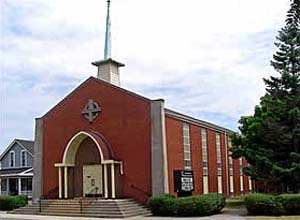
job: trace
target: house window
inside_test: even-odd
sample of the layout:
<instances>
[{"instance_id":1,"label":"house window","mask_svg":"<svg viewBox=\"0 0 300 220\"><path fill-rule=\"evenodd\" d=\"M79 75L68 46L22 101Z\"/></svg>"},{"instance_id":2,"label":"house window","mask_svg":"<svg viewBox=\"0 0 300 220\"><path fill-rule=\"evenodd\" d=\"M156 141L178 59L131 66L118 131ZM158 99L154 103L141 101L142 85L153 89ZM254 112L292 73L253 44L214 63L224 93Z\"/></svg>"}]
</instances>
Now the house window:
<instances>
[{"instance_id":1,"label":"house window","mask_svg":"<svg viewBox=\"0 0 300 220\"><path fill-rule=\"evenodd\" d=\"M20 160L21 164L21 167L26 167L27 165L27 155L25 150L22 150L21 153L21 162Z\"/></svg>"},{"instance_id":2,"label":"house window","mask_svg":"<svg viewBox=\"0 0 300 220\"><path fill-rule=\"evenodd\" d=\"M22 178L21 181L21 191L32 191L32 179L30 178Z\"/></svg>"},{"instance_id":3,"label":"house window","mask_svg":"<svg viewBox=\"0 0 300 220\"><path fill-rule=\"evenodd\" d=\"M1 182L1 191L7 191L7 179L2 179Z\"/></svg>"},{"instance_id":4,"label":"house window","mask_svg":"<svg viewBox=\"0 0 300 220\"><path fill-rule=\"evenodd\" d=\"M184 151L184 168L188 170L191 170L191 159L190 142L190 135L189 124L183 123L183 135Z\"/></svg>"},{"instance_id":5,"label":"house window","mask_svg":"<svg viewBox=\"0 0 300 220\"><path fill-rule=\"evenodd\" d=\"M10 167L15 167L15 153L16 152L12 151L10 153Z\"/></svg>"},{"instance_id":6,"label":"house window","mask_svg":"<svg viewBox=\"0 0 300 220\"><path fill-rule=\"evenodd\" d=\"M201 130L201 134L202 150L202 155L203 173L203 193L205 194L209 193L208 175L208 157L207 140L207 136L206 129L202 128Z\"/></svg>"}]
</instances>

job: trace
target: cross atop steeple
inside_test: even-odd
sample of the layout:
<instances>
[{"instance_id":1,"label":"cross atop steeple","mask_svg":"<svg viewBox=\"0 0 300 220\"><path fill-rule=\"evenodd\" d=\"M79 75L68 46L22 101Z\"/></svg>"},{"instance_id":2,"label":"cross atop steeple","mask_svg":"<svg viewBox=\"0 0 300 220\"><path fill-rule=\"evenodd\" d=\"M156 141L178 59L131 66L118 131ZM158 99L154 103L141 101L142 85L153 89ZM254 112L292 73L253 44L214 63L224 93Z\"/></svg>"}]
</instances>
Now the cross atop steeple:
<instances>
[{"instance_id":1,"label":"cross atop steeple","mask_svg":"<svg viewBox=\"0 0 300 220\"><path fill-rule=\"evenodd\" d=\"M107 1L107 10L106 27L105 41L104 58L105 60L111 58L111 28L110 11L110 2L112 1L108 0Z\"/></svg>"},{"instance_id":2,"label":"cross atop steeple","mask_svg":"<svg viewBox=\"0 0 300 220\"><path fill-rule=\"evenodd\" d=\"M99 68L98 69L97 78L118 86L120 86L120 78L119 67L123 67L125 65L121 63L116 61L111 58L111 29L110 10L110 6L111 0L107 0L107 8L106 29L105 37L104 56L104 60L97 61L91 63Z\"/></svg>"}]
</instances>

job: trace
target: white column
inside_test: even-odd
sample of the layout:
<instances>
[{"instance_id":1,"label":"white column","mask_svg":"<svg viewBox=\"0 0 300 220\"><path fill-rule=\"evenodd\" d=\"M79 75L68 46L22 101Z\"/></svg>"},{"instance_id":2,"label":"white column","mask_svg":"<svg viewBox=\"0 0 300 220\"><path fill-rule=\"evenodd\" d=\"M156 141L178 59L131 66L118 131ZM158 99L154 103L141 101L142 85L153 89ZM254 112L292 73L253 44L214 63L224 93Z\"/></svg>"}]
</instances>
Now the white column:
<instances>
[{"instance_id":1,"label":"white column","mask_svg":"<svg viewBox=\"0 0 300 220\"><path fill-rule=\"evenodd\" d=\"M59 188L59 197L61 200L62 196L62 167L58 167L58 174Z\"/></svg>"},{"instance_id":2,"label":"white column","mask_svg":"<svg viewBox=\"0 0 300 220\"><path fill-rule=\"evenodd\" d=\"M111 184L112 198L115 198L115 174L114 165L112 162L111 167Z\"/></svg>"},{"instance_id":3,"label":"white column","mask_svg":"<svg viewBox=\"0 0 300 220\"><path fill-rule=\"evenodd\" d=\"M19 176L18 181L18 195L21 195L21 179Z\"/></svg>"},{"instance_id":4,"label":"white column","mask_svg":"<svg viewBox=\"0 0 300 220\"><path fill-rule=\"evenodd\" d=\"M7 178L7 189L6 193L7 191L7 196L11 195L10 194L9 182L10 180L11 179Z\"/></svg>"},{"instance_id":5,"label":"white column","mask_svg":"<svg viewBox=\"0 0 300 220\"><path fill-rule=\"evenodd\" d=\"M107 178L108 180L107 175L107 164L103 164L104 168L104 198L108 198L108 183Z\"/></svg>"},{"instance_id":6,"label":"white column","mask_svg":"<svg viewBox=\"0 0 300 220\"><path fill-rule=\"evenodd\" d=\"M68 168L66 165L64 168L64 198L68 198Z\"/></svg>"}]
</instances>

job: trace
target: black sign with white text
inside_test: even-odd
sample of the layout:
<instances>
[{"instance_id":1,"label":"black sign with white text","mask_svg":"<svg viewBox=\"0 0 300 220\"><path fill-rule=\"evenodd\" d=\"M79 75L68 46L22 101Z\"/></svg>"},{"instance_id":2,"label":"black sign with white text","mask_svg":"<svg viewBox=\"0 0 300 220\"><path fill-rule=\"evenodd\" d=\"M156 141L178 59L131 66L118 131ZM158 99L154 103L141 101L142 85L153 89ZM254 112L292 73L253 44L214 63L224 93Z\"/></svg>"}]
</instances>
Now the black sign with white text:
<instances>
[{"instance_id":1,"label":"black sign with white text","mask_svg":"<svg viewBox=\"0 0 300 220\"><path fill-rule=\"evenodd\" d=\"M194 180L193 171L181 170L174 170L174 191L179 193L182 192L190 192L194 191Z\"/></svg>"}]
</instances>

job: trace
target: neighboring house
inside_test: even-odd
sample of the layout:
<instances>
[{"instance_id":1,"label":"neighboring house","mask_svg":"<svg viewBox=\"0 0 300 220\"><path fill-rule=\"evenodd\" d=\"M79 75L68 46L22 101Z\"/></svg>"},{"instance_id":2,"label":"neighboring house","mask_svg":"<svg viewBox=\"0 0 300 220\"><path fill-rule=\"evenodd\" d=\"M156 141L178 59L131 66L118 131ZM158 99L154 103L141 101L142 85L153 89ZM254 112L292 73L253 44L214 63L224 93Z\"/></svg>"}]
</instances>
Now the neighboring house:
<instances>
[{"instance_id":1,"label":"neighboring house","mask_svg":"<svg viewBox=\"0 0 300 220\"><path fill-rule=\"evenodd\" d=\"M33 167L33 154L34 156L33 150L34 142L26 140L15 139L4 151L0 157L0 196L13 195L27 195L28 197L32 197L32 189Z\"/></svg>"}]
</instances>

